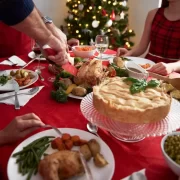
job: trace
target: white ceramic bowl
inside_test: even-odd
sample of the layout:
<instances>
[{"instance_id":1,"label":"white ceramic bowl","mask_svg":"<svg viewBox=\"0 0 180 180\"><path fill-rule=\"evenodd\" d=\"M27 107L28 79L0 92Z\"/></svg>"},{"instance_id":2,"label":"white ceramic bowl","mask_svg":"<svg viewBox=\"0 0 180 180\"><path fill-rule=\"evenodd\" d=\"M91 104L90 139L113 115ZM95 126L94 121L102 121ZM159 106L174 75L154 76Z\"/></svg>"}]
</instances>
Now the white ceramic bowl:
<instances>
[{"instance_id":1,"label":"white ceramic bowl","mask_svg":"<svg viewBox=\"0 0 180 180\"><path fill-rule=\"evenodd\" d=\"M161 141L161 148L164 158L166 161L168 165L174 173L180 177L180 165L179 165L170 158L166 152L165 153L164 146L165 140L166 140L168 136L176 135L180 135L180 132L174 132L169 134L166 135L166 137L165 135Z\"/></svg>"},{"instance_id":2,"label":"white ceramic bowl","mask_svg":"<svg viewBox=\"0 0 180 180\"><path fill-rule=\"evenodd\" d=\"M140 66L131 61L126 61L125 63L125 67L127 70L130 78L131 77L138 79L147 79L148 75L149 76L147 71Z\"/></svg>"},{"instance_id":3,"label":"white ceramic bowl","mask_svg":"<svg viewBox=\"0 0 180 180\"><path fill-rule=\"evenodd\" d=\"M96 47L95 46L83 45L81 46L73 46L72 49L73 52L76 57L86 58L90 58L90 57L94 56L94 55L96 51ZM80 51L76 49L79 47L81 48L86 47L91 47L92 49L93 50L87 51Z\"/></svg>"}]
</instances>

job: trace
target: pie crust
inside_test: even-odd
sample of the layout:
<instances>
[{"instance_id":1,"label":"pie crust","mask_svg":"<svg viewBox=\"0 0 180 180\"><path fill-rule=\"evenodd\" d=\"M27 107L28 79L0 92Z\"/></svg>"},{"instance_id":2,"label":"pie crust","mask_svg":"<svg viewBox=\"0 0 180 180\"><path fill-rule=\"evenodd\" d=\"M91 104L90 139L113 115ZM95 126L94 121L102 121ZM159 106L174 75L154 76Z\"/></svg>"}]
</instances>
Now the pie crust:
<instances>
[{"instance_id":1,"label":"pie crust","mask_svg":"<svg viewBox=\"0 0 180 180\"><path fill-rule=\"evenodd\" d=\"M113 120L115 120L126 123L149 123L159 121L165 118L168 114L170 110L171 103L172 97L165 92L164 92L162 87L151 88L147 88L146 90L139 93L131 94L130 91L130 85L123 81L126 78L114 77L115 78L110 78L104 81L98 86L94 86L93 91L93 104L96 110L101 114L108 117Z\"/></svg>"}]
</instances>

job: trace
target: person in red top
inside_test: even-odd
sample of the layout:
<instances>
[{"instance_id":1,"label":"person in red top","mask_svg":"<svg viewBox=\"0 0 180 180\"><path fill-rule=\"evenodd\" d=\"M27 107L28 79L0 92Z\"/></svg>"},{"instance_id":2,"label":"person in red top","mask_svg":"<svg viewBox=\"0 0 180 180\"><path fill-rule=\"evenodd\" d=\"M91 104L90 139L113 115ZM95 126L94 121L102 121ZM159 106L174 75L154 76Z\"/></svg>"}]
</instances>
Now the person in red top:
<instances>
[{"instance_id":1,"label":"person in red top","mask_svg":"<svg viewBox=\"0 0 180 180\"><path fill-rule=\"evenodd\" d=\"M156 63L149 71L151 71L160 74L165 75L169 74L174 71L179 72L180 70L180 0L162 0L161 8L157 9L151 10L148 14L145 25L143 34L140 43L133 49L129 51L124 48L118 48L117 52L117 56L139 56L146 52L146 51L150 44L149 50L145 58L152 60Z\"/></svg>"}]
</instances>

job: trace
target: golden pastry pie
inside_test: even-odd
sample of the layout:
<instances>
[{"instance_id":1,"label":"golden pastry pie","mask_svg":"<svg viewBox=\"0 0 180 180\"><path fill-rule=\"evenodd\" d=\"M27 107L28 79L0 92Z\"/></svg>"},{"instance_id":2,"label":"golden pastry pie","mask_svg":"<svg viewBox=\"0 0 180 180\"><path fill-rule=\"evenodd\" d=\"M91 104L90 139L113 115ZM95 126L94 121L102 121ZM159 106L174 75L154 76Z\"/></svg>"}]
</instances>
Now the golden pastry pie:
<instances>
[{"instance_id":1,"label":"golden pastry pie","mask_svg":"<svg viewBox=\"0 0 180 180\"><path fill-rule=\"evenodd\" d=\"M93 104L96 110L101 114L115 120L126 123L146 123L155 122L161 120L165 118L169 112L171 103L171 96L164 92L162 87L159 86L154 88L148 88L144 91L138 92L140 93L131 94L130 89L130 84L124 81L125 78L115 77L114 78L110 78L101 83L99 86L94 86L93 91Z\"/></svg>"}]
</instances>

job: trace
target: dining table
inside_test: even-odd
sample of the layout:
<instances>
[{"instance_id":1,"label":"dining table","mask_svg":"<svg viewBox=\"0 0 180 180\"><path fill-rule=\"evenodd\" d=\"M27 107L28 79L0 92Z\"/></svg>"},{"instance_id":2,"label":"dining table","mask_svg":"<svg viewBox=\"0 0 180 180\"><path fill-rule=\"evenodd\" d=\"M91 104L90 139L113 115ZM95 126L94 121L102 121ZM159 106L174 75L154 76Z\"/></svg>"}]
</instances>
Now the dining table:
<instances>
[{"instance_id":1,"label":"dining table","mask_svg":"<svg viewBox=\"0 0 180 180\"><path fill-rule=\"evenodd\" d=\"M120 141L115 138L107 131L103 129L99 128L98 133L104 142L108 145L112 152L115 160L115 168L112 180L119 180L137 171L144 169L146 170L146 175L148 180L177 180L178 178L171 170L166 163L161 150L160 144L163 136L155 137L148 137L139 142L131 143L124 142ZM40 118L45 124L49 124L58 128L73 128L82 130L87 131L87 124L88 122L82 114L80 108L81 100L78 99L68 98L68 102L64 103L59 103L53 100L50 95L51 91L54 89L53 82L48 81L48 78L53 75L48 71L48 61L41 61L41 66L45 67L42 71L42 76L46 79L43 81L39 80L29 87L41 86L45 87L24 106L19 109L21 110L16 110L13 105L0 104L1 119L0 117L0 130L4 128L17 116L29 113L33 113L40 117ZM17 142L11 144L7 144L0 147L0 180L7 180L7 167L8 161L14 149L24 140L31 135L44 130L40 128L26 137L21 139ZM10 69L17 69L17 67L6 65L0 65L0 71ZM34 62L27 66L26 69L33 70L34 67L37 66L38 61L34 61ZM30 62L30 59L27 54L18 56L26 62ZM111 50L107 50L106 53L109 54L115 54L115 51ZM8 58L6 57L0 58L0 62Z\"/></svg>"}]
</instances>

